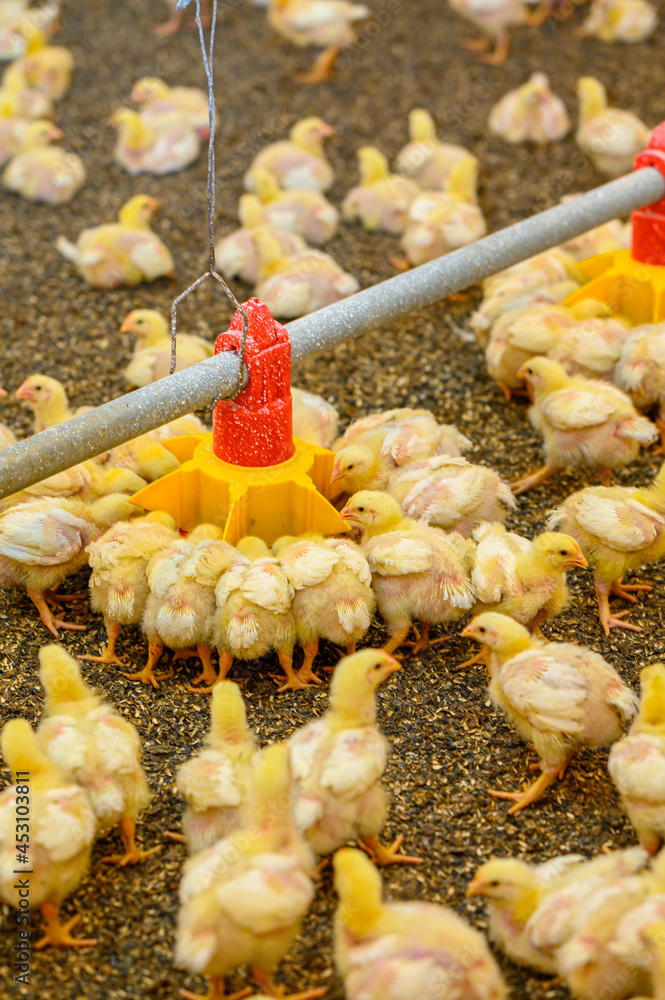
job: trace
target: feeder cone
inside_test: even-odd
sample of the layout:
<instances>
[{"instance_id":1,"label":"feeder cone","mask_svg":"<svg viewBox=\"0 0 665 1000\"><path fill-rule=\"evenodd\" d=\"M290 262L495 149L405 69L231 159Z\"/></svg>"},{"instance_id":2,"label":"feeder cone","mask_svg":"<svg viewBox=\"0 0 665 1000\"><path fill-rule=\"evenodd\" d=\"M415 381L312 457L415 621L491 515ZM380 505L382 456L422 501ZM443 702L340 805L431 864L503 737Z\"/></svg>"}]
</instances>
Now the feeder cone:
<instances>
[{"instance_id":1,"label":"feeder cone","mask_svg":"<svg viewBox=\"0 0 665 1000\"><path fill-rule=\"evenodd\" d=\"M224 539L233 544L247 534L257 535L270 545L278 536L313 531L326 535L342 532L347 527L329 500L334 453L292 437L292 404L290 388L290 343L286 329L275 320L265 305L254 297L243 305L248 318L245 361L249 376L247 387L231 401L220 401L213 412L213 433L179 437L162 442L183 464L180 469L146 487L132 497L132 501L149 510L164 510L171 514L182 529L188 531L203 522L216 524L224 529ZM216 339L215 353L241 349L242 317L236 312L229 329Z\"/></svg>"},{"instance_id":2,"label":"feeder cone","mask_svg":"<svg viewBox=\"0 0 665 1000\"><path fill-rule=\"evenodd\" d=\"M632 249L601 254L583 261L576 265L589 281L565 300L564 304L571 306L588 299L595 299L606 303L614 313L618 313L636 325L655 323L665 320L665 197L659 201L632 213ZM665 176L665 123L661 123L653 132L647 149L636 158L634 168L655 167Z\"/></svg>"}]
</instances>

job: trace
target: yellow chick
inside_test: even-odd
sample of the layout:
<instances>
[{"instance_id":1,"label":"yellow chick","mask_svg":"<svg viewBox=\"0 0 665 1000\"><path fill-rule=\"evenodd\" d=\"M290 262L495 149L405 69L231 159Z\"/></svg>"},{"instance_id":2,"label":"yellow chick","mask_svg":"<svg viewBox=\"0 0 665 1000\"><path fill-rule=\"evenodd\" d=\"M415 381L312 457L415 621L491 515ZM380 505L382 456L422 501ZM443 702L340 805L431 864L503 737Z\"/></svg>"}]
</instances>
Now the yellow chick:
<instances>
[{"instance_id":1,"label":"yellow chick","mask_svg":"<svg viewBox=\"0 0 665 1000\"><path fill-rule=\"evenodd\" d=\"M145 774L140 762L140 740L137 730L82 680L78 662L60 646L51 643L40 650L40 678L46 693L44 713L37 731L37 739L42 750L61 770L67 779L80 785L87 793L96 818L97 834L103 836L118 824L124 848L124 854L108 856L105 861L122 866L139 863L160 849L140 850L135 843L136 819L149 803L150 794Z\"/></svg>"},{"instance_id":2,"label":"yellow chick","mask_svg":"<svg viewBox=\"0 0 665 1000\"><path fill-rule=\"evenodd\" d=\"M548 356L562 365L569 375L580 375L587 378L612 379L615 366L619 360L624 345L630 337L633 329L627 321L618 316L609 315L609 307L600 310L601 315L584 319L571 329L564 330L561 336L549 351ZM578 306L572 308L579 315Z\"/></svg>"},{"instance_id":3,"label":"yellow chick","mask_svg":"<svg viewBox=\"0 0 665 1000\"><path fill-rule=\"evenodd\" d=\"M75 245L62 236L56 240L56 247L62 255L75 264L79 273L88 284L101 288L113 288L124 284L134 285L144 281L154 281L161 276L174 276L174 264L172 256L165 245L150 229L150 221L159 204L154 198L146 195L136 195L127 202L119 212L118 222L105 224L82 231Z\"/></svg>"},{"instance_id":4,"label":"yellow chick","mask_svg":"<svg viewBox=\"0 0 665 1000\"><path fill-rule=\"evenodd\" d=\"M0 514L0 587L24 589L38 610L42 622L56 638L59 628L82 631L86 627L65 622L53 614L46 601L59 603L79 599L79 595L57 595L56 591L59 584L87 563L87 546L116 521L128 519L139 511L124 494L110 494L89 504L75 498L42 498L21 504Z\"/></svg>"},{"instance_id":5,"label":"yellow chick","mask_svg":"<svg viewBox=\"0 0 665 1000\"><path fill-rule=\"evenodd\" d=\"M420 191L417 183L399 174L390 174L387 157L375 147L363 146L357 153L360 175L360 185L351 189L347 194L342 204L342 216L347 223L359 220L364 228L370 232L378 230L396 234L403 233L409 221L409 207Z\"/></svg>"},{"instance_id":6,"label":"yellow chick","mask_svg":"<svg viewBox=\"0 0 665 1000\"><path fill-rule=\"evenodd\" d=\"M238 541L236 559L225 574L220 578L215 590L216 609L212 623L213 641L219 652L219 677L224 679L236 658L246 661L256 660L272 651L276 652L280 665L286 676L286 681L277 691L301 689L307 682L298 678L293 669L293 650L296 639L296 627L291 607L294 592L283 569L262 540L251 535Z\"/></svg>"},{"instance_id":7,"label":"yellow chick","mask_svg":"<svg viewBox=\"0 0 665 1000\"><path fill-rule=\"evenodd\" d=\"M80 919L79 914L64 923L60 923L60 910L65 898L73 892L87 872L95 833L95 816L85 791L66 777L62 772L42 751L28 722L23 719L11 719L2 729L1 750L15 784L0 792L0 897L18 911L16 921L21 928L25 923L26 906L23 900L28 899L30 909L40 908L44 921L44 936L32 946L39 950L49 945L57 947L85 947L95 945L97 940L73 938L70 932ZM16 874L18 856L24 859L27 875ZM29 823L25 819L25 806L29 806Z\"/></svg>"},{"instance_id":8,"label":"yellow chick","mask_svg":"<svg viewBox=\"0 0 665 1000\"><path fill-rule=\"evenodd\" d=\"M293 435L311 444L330 449L338 436L339 414L335 407L322 396L291 385Z\"/></svg>"},{"instance_id":9,"label":"yellow chick","mask_svg":"<svg viewBox=\"0 0 665 1000\"><path fill-rule=\"evenodd\" d=\"M488 121L489 131L512 144L527 142L542 144L558 141L566 135L570 128L570 121L564 102L550 90L548 77L544 73L538 72L533 74L527 82L518 88L507 93L491 110Z\"/></svg>"},{"instance_id":10,"label":"yellow chick","mask_svg":"<svg viewBox=\"0 0 665 1000\"><path fill-rule=\"evenodd\" d=\"M613 594L632 603L636 602L633 593L652 590L650 586L642 584L623 584L623 577L628 572L660 559L665 555L665 466L663 466L652 484L646 487L590 487L572 494L549 517L548 528L557 527L574 537L582 549L593 572L600 622L607 636L613 626L639 632L639 627L623 620L628 612L610 613L609 595Z\"/></svg>"},{"instance_id":11,"label":"yellow chick","mask_svg":"<svg viewBox=\"0 0 665 1000\"><path fill-rule=\"evenodd\" d=\"M187 803L182 820L184 839L191 854L210 847L233 832L241 822L242 810L246 805L250 782L252 761L256 752L256 737L247 724L244 704L240 690L235 682L223 680L214 687L211 700L211 721L204 748L179 767L176 773L176 787Z\"/></svg>"},{"instance_id":12,"label":"yellow chick","mask_svg":"<svg viewBox=\"0 0 665 1000\"><path fill-rule=\"evenodd\" d=\"M395 172L413 180L423 190L439 191L447 188L451 171L455 164L471 156L470 152L462 146L438 141L435 121L429 112L421 108L415 108L408 113L409 141L399 152L395 161Z\"/></svg>"},{"instance_id":13,"label":"yellow chick","mask_svg":"<svg viewBox=\"0 0 665 1000\"><path fill-rule=\"evenodd\" d=\"M514 25L524 24L527 20L526 8L522 0L449 0L450 7L459 14L469 20L483 33L484 37L477 40L463 40L461 44L467 49L483 53L480 58L484 62L497 66L502 65L508 57L511 39L508 29ZM486 52L493 40L495 44L493 52Z\"/></svg>"},{"instance_id":14,"label":"yellow chick","mask_svg":"<svg viewBox=\"0 0 665 1000\"><path fill-rule=\"evenodd\" d=\"M581 36L592 36L609 43L616 42L634 43L643 41L655 31L658 19L656 8L646 0L592 0L587 18L583 23L580 30Z\"/></svg>"},{"instance_id":15,"label":"yellow chick","mask_svg":"<svg viewBox=\"0 0 665 1000\"><path fill-rule=\"evenodd\" d=\"M481 210L475 202L475 196L478 162L473 156L458 162L451 171L447 190L440 195L432 208L432 194L414 198L409 210L409 223L402 236L401 245L410 266L417 266L476 240L487 234L487 227Z\"/></svg>"},{"instance_id":16,"label":"yellow chick","mask_svg":"<svg viewBox=\"0 0 665 1000\"><path fill-rule=\"evenodd\" d=\"M39 120L50 118L53 114L53 101L48 94L32 88L26 80L24 73L12 68L11 75L9 70L5 72L0 83L0 115L16 116Z\"/></svg>"},{"instance_id":17,"label":"yellow chick","mask_svg":"<svg viewBox=\"0 0 665 1000\"><path fill-rule=\"evenodd\" d=\"M26 22L20 28L26 40L25 52L23 56L15 61L5 73L3 80L11 81L14 75L24 78L30 88L44 93L54 100L60 100L70 87L74 63L72 55L66 48L47 44L43 31Z\"/></svg>"},{"instance_id":18,"label":"yellow chick","mask_svg":"<svg viewBox=\"0 0 665 1000\"><path fill-rule=\"evenodd\" d=\"M194 162L200 152L200 139L190 121L177 111L161 119L158 124L148 124L140 113L127 108L120 108L111 117L109 123L117 130L118 136L113 155L115 161L132 175L147 173L158 176L181 171Z\"/></svg>"},{"instance_id":19,"label":"yellow chick","mask_svg":"<svg viewBox=\"0 0 665 1000\"><path fill-rule=\"evenodd\" d=\"M113 493L133 494L148 484L142 478L127 470L112 468L104 468L94 460L89 460L37 483L25 489L0 500L0 512L23 503L43 497L77 498L81 500L88 501Z\"/></svg>"},{"instance_id":20,"label":"yellow chick","mask_svg":"<svg viewBox=\"0 0 665 1000\"><path fill-rule=\"evenodd\" d=\"M133 333L137 339L132 359L123 372L130 385L140 387L150 384L168 375L170 370L171 352L171 334L170 325L162 313L153 309L137 309L129 313L125 318L120 328L120 333ZM176 342L176 371L179 371L214 355L214 345L197 336L178 332Z\"/></svg>"},{"instance_id":21,"label":"yellow chick","mask_svg":"<svg viewBox=\"0 0 665 1000\"><path fill-rule=\"evenodd\" d=\"M365 530L360 544L372 572L372 586L376 595L378 610L385 621L390 637L383 649L390 654L403 645L412 645L414 654L430 649L433 644L429 637L431 625L447 623L458 619L473 605L475 597L470 577L474 544L455 532L445 533L422 522L404 516L396 500L384 493L364 490L353 495L340 514L343 519ZM420 634L413 644L406 642L414 621L420 624Z\"/></svg>"},{"instance_id":22,"label":"yellow chick","mask_svg":"<svg viewBox=\"0 0 665 1000\"><path fill-rule=\"evenodd\" d=\"M35 374L28 377L16 391L15 396L29 405L33 412L33 429L35 433L64 422L76 416L89 411L92 407L80 407L76 410L71 409L64 386L56 379L40 374Z\"/></svg>"},{"instance_id":23,"label":"yellow chick","mask_svg":"<svg viewBox=\"0 0 665 1000\"><path fill-rule=\"evenodd\" d=\"M640 674L641 696L639 709L627 735L613 746L609 754L608 769L630 820L636 831L641 845L651 854L656 853L665 838L665 666L659 662L643 669Z\"/></svg>"},{"instance_id":24,"label":"yellow chick","mask_svg":"<svg viewBox=\"0 0 665 1000\"><path fill-rule=\"evenodd\" d=\"M25 151L17 153L9 162L1 176L4 186L27 200L56 204L69 202L85 182L86 174L83 162L78 155L56 146L50 146L49 142L63 137L63 133L50 123L38 121L29 127L22 141L28 147Z\"/></svg>"},{"instance_id":25,"label":"yellow chick","mask_svg":"<svg viewBox=\"0 0 665 1000\"><path fill-rule=\"evenodd\" d=\"M334 856L335 887L339 897L334 926L335 966L344 983L347 1000L397 1000L402 997L426 997L430 1000L449 1000L461 995L467 1000L502 1000L508 993L500 972L483 936L472 928L450 908L421 901L383 902L381 877L363 851L343 847Z\"/></svg>"},{"instance_id":26,"label":"yellow chick","mask_svg":"<svg viewBox=\"0 0 665 1000\"><path fill-rule=\"evenodd\" d=\"M186 862L180 888L181 908L177 917L175 963L210 979L207 1000L222 1000L226 997L224 979L235 968L248 964L254 981L271 997L285 996L274 980L275 969L292 945L314 896L312 854L295 827L287 747L278 744L264 750L253 770L245 824L227 838L196 854ZM313 1000L324 993L322 988L297 994L300 1000ZM198 995L183 990L183 995L191 1000Z\"/></svg>"},{"instance_id":27,"label":"yellow chick","mask_svg":"<svg viewBox=\"0 0 665 1000\"><path fill-rule=\"evenodd\" d=\"M517 372L527 382L533 402L528 414L533 427L542 434L545 465L511 484L514 494L519 495L542 483L563 469L577 467L598 468L604 485L609 486L612 470L628 464L637 458L640 447L652 443L658 436L657 430L651 422L638 414L628 396L611 385L579 376L569 376L560 364L545 357L534 357Z\"/></svg>"},{"instance_id":28,"label":"yellow chick","mask_svg":"<svg viewBox=\"0 0 665 1000\"><path fill-rule=\"evenodd\" d=\"M363 638L370 626L376 601L371 586L371 574L367 561L356 544L346 539L328 539L312 533L298 539L288 536L278 539L273 545L273 550L294 592L291 604L299 641L304 650L304 660L298 675L300 681L320 683L312 668L318 652L320 638L346 648L348 656L356 652L356 643Z\"/></svg>"},{"instance_id":29,"label":"yellow chick","mask_svg":"<svg viewBox=\"0 0 665 1000\"><path fill-rule=\"evenodd\" d=\"M190 431L171 431L165 435L161 427L151 432L117 446L100 456L99 460L108 465L131 471L143 478L148 482L152 482L179 468L180 463L176 457L161 444L165 437L176 436L180 433L193 433ZM200 434L201 428L192 432Z\"/></svg>"},{"instance_id":30,"label":"yellow chick","mask_svg":"<svg viewBox=\"0 0 665 1000\"><path fill-rule=\"evenodd\" d=\"M0 90L0 166L4 166L10 159L25 148L26 137L32 136L29 130L32 123L30 118L13 113L12 109L3 102ZM42 124L46 126L52 123L43 120Z\"/></svg>"},{"instance_id":31,"label":"yellow chick","mask_svg":"<svg viewBox=\"0 0 665 1000\"><path fill-rule=\"evenodd\" d=\"M255 179L252 173L259 168L273 173L282 189L293 190L326 191L333 185L334 174L331 166L325 156L323 145L324 140L334 134L334 129L320 118L310 117L299 121L290 130L289 139L270 144L256 155L244 177L244 185L247 190L254 191Z\"/></svg>"},{"instance_id":32,"label":"yellow chick","mask_svg":"<svg viewBox=\"0 0 665 1000\"><path fill-rule=\"evenodd\" d=\"M580 105L580 119L575 138L577 144L584 153L588 155L599 171L612 178L631 171L636 155L644 150L650 138L651 130L631 112L609 107L605 87L593 77L586 76L577 79L577 92Z\"/></svg>"},{"instance_id":33,"label":"yellow chick","mask_svg":"<svg viewBox=\"0 0 665 1000\"><path fill-rule=\"evenodd\" d=\"M490 796L514 802L508 813L513 815L540 799L553 781L564 776L571 759L581 747L602 747L621 738L624 724L637 712L638 700L613 667L589 648L572 643L545 643L532 637L526 628L511 618L492 612L486 612L476 617L461 633L489 647L491 653L489 694L494 704L501 708L524 741L533 745L538 755L541 775L527 790L518 792L490 791Z\"/></svg>"},{"instance_id":34,"label":"yellow chick","mask_svg":"<svg viewBox=\"0 0 665 1000\"><path fill-rule=\"evenodd\" d=\"M661 443L653 453L662 453L665 449L665 322L648 324L634 328L624 342L613 372L613 381L620 389L628 394L636 406L643 410L658 406L658 416L655 422L661 437Z\"/></svg>"},{"instance_id":35,"label":"yellow chick","mask_svg":"<svg viewBox=\"0 0 665 1000\"><path fill-rule=\"evenodd\" d=\"M50 37L57 27L60 14L60 5L58 0L49 0L37 7L28 7L29 0L4 0L0 6L0 60L12 61L23 56L25 52L26 40L20 28L25 21L41 29L45 37Z\"/></svg>"},{"instance_id":36,"label":"yellow chick","mask_svg":"<svg viewBox=\"0 0 665 1000\"><path fill-rule=\"evenodd\" d=\"M163 80L157 77L143 77L134 84L131 93L131 100L140 105L141 118L148 127L155 128L159 131L164 120L175 113L185 118L196 132L200 140L205 141L209 138L209 101L207 93L198 88L178 86L170 86Z\"/></svg>"},{"instance_id":37,"label":"yellow chick","mask_svg":"<svg viewBox=\"0 0 665 1000\"><path fill-rule=\"evenodd\" d=\"M270 226L293 233L312 243L325 243L335 235L339 222L339 213L321 192L313 190L281 190L274 174L265 169L257 168L252 171L254 189L262 205L265 220Z\"/></svg>"},{"instance_id":38,"label":"yellow chick","mask_svg":"<svg viewBox=\"0 0 665 1000\"><path fill-rule=\"evenodd\" d=\"M268 21L274 30L298 47L324 47L323 51L316 60L310 72L297 77L298 83L317 84L330 80L335 62L341 50L352 46L355 41L355 34L352 26L354 22L366 19L372 11L364 5L352 3L347 0L270 0L268 7Z\"/></svg>"},{"instance_id":39,"label":"yellow chick","mask_svg":"<svg viewBox=\"0 0 665 1000\"><path fill-rule=\"evenodd\" d=\"M91 609L104 615L107 642L100 656L84 655L79 659L125 666L125 662L116 654L116 645L123 625L141 624L149 593L147 566L150 559L178 536L174 519L163 511L156 511L131 521L115 524L98 539L88 546L88 558L92 571L89 581Z\"/></svg>"},{"instance_id":40,"label":"yellow chick","mask_svg":"<svg viewBox=\"0 0 665 1000\"><path fill-rule=\"evenodd\" d=\"M259 280L254 293L268 308L275 317L286 319L296 318L330 305L359 291L360 286L356 278L344 271L331 256L312 248L285 258L277 241L270 233L258 229L253 236L259 259Z\"/></svg>"},{"instance_id":41,"label":"yellow chick","mask_svg":"<svg viewBox=\"0 0 665 1000\"><path fill-rule=\"evenodd\" d=\"M376 726L376 691L383 682L400 668L399 663L382 650L365 649L340 661L333 675L330 690L330 706L324 715L296 731L288 741L294 785L295 823L317 855L329 854L350 840L359 840L376 864L417 863L420 859L399 855L402 835L390 846L382 845L378 837L386 820L387 798L379 782L386 765L388 742Z\"/></svg>"},{"instance_id":42,"label":"yellow chick","mask_svg":"<svg viewBox=\"0 0 665 1000\"><path fill-rule=\"evenodd\" d=\"M220 240L215 244L216 263L221 273L228 279L237 277L249 284L256 284L259 279L259 260L254 238L254 232L259 229L266 230L278 244L280 254L287 257L307 249L307 244L303 238L292 232L268 224L266 208L256 195L246 192L240 198L238 210L241 227ZM304 192L294 192L299 195Z\"/></svg>"}]
</instances>

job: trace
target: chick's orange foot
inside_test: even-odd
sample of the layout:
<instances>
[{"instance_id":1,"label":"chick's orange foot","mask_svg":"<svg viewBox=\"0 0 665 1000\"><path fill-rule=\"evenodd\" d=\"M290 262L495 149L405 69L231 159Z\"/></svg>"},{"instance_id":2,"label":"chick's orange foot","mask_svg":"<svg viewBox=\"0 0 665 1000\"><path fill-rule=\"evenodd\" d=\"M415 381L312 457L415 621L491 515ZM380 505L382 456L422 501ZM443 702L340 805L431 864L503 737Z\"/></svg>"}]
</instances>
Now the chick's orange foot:
<instances>
[{"instance_id":1,"label":"chick's orange foot","mask_svg":"<svg viewBox=\"0 0 665 1000\"><path fill-rule=\"evenodd\" d=\"M112 864L123 867L140 863L153 854L161 850L163 845L158 845L152 848L145 850L139 849L135 842L135 823L133 819L125 819L121 821L119 828L125 851L124 855L114 855L103 857L103 863Z\"/></svg>"},{"instance_id":2,"label":"chick's orange foot","mask_svg":"<svg viewBox=\"0 0 665 1000\"><path fill-rule=\"evenodd\" d=\"M539 469L516 480L510 483L511 490L515 496L522 494L541 484L561 470L561 467L547 464Z\"/></svg>"},{"instance_id":3,"label":"chick's orange foot","mask_svg":"<svg viewBox=\"0 0 665 1000\"><path fill-rule=\"evenodd\" d=\"M339 54L340 50L337 46L331 46L323 51L316 59L311 69L308 73L297 75L294 81L308 85L315 85L327 82L331 79L334 64Z\"/></svg>"},{"instance_id":4,"label":"chick's orange foot","mask_svg":"<svg viewBox=\"0 0 665 1000\"><path fill-rule=\"evenodd\" d=\"M514 802L513 806L508 810L508 815L514 815L543 797L545 790L556 778L561 776L562 765L543 768L540 776L532 785L520 792L509 792L497 790L489 790L488 794L494 798ZM565 763L563 769L565 774Z\"/></svg>"},{"instance_id":5,"label":"chick's orange foot","mask_svg":"<svg viewBox=\"0 0 665 1000\"><path fill-rule=\"evenodd\" d=\"M34 948L40 950L49 946L56 947L91 947L98 943L96 939L75 938L71 936L71 929L79 923L81 918L78 914L64 923L59 922L59 906L52 903L43 903L41 909L45 922L43 926L44 936L35 943Z\"/></svg>"},{"instance_id":6,"label":"chick's orange foot","mask_svg":"<svg viewBox=\"0 0 665 1000\"><path fill-rule=\"evenodd\" d=\"M170 679L174 676L173 671L156 675L152 666L146 665L141 671L130 674L123 673L123 676L132 680L137 679L147 686L151 685L156 689L160 681Z\"/></svg>"},{"instance_id":7,"label":"chick's orange foot","mask_svg":"<svg viewBox=\"0 0 665 1000\"><path fill-rule=\"evenodd\" d=\"M632 593L646 592L650 592L654 589L651 585L632 583L634 584L624 584L621 580L613 582L610 588L610 593L618 597L631 603L636 603L636 599Z\"/></svg>"},{"instance_id":8,"label":"chick's orange foot","mask_svg":"<svg viewBox=\"0 0 665 1000\"><path fill-rule=\"evenodd\" d=\"M399 835L391 845L384 845L379 841L378 837L369 837L361 838L359 842L361 847L367 853L374 864L378 866L384 866L401 863L406 864L421 864L423 859L415 856L409 856L398 853L403 841L403 835Z\"/></svg>"},{"instance_id":9,"label":"chick's orange foot","mask_svg":"<svg viewBox=\"0 0 665 1000\"><path fill-rule=\"evenodd\" d=\"M59 628L77 631L86 631L86 626L68 623L59 618L55 617L45 600L45 596L38 592L27 590L27 594L37 609L40 617L43 623L50 632L57 638Z\"/></svg>"},{"instance_id":10,"label":"chick's orange foot","mask_svg":"<svg viewBox=\"0 0 665 1000\"><path fill-rule=\"evenodd\" d=\"M438 644L449 641L447 637L443 637L436 640L430 640L429 635L431 624L429 623L421 622L420 625L421 630L419 635L417 629L414 629L416 636L416 640L402 643L402 645L411 648L414 654L432 649Z\"/></svg>"},{"instance_id":11,"label":"chick's orange foot","mask_svg":"<svg viewBox=\"0 0 665 1000\"><path fill-rule=\"evenodd\" d=\"M315 988L294 994L287 994L284 986L278 986L275 982L273 974L252 967L252 976L265 994L278 1000L313 1000L324 995L328 991L323 987Z\"/></svg>"},{"instance_id":12,"label":"chick's orange foot","mask_svg":"<svg viewBox=\"0 0 665 1000\"><path fill-rule=\"evenodd\" d=\"M208 991L205 995L199 994L183 989L179 989L179 995L185 1000L241 1000L252 993L252 989L247 987L232 994L226 994L225 989L225 982L223 977L214 976L210 978Z\"/></svg>"}]
</instances>

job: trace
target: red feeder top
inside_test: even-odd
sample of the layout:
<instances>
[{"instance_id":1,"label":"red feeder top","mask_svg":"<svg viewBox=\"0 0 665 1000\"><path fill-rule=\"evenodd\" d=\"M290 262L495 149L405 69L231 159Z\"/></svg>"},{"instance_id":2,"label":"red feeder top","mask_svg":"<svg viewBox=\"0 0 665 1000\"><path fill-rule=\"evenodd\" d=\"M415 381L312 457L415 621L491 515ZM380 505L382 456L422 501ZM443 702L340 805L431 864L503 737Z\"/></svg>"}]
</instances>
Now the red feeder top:
<instances>
[{"instance_id":1,"label":"red feeder top","mask_svg":"<svg viewBox=\"0 0 665 1000\"><path fill-rule=\"evenodd\" d=\"M631 254L634 259L645 264L665 266L665 198L631 214L633 229ZM665 178L665 121L655 128L646 149L635 159L634 170L649 166L658 170Z\"/></svg>"},{"instance_id":2,"label":"red feeder top","mask_svg":"<svg viewBox=\"0 0 665 1000\"><path fill-rule=\"evenodd\" d=\"M294 453L292 434L292 402L290 390L290 341L286 329L274 319L267 307L255 297L242 304L248 319L245 359L249 377L247 386L234 400L218 402L213 414L213 452L219 459L234 465L248 467L263 467L277 465L289 459ZM236 311L228 330L218 336L215 343L215 354L230 350L240 351L242 336L242 316Z\"/></svg>"}]
</instances>

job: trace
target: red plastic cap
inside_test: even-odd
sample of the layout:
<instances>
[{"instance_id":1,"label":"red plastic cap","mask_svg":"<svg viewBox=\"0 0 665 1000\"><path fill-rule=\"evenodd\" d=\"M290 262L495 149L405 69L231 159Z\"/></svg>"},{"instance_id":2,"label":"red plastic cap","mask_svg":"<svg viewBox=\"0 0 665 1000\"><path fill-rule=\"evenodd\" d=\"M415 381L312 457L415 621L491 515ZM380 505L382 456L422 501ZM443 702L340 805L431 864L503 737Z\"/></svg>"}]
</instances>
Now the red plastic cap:
<instances>
[{"instance_id":1,"label":"red plastic cap","mask_svg":"<svg viewBox=\"0 0 665 1000\"><path fill-rule=\"evenodd\" d=\"M245 352L245 362L249 376L248 386L233 400L218 402L213 414L213 451L217 457L233 465L248 467L263 467L277 465L289 459L294 452L292 433L292 402L290 390L291 366L291 348L287 330L274 319L267 307L255 297L242 305L249 319ZM242 317L237 311L228 330L218 336L215 345L215 354L228 350L240 351L242 336Z\"/></svg>"},{"instance_id":2,"label":"red plastic cap","mask_svg":"<svg viewBox=\"0 0 665 1000\"><path fill-rule=\"evenodd\" d=\"M665 196L657 202L633 213L631 217L633 231L631 255L634 259L649 265L665 266ZM647 148L635 158L634 169L652 167L658 170L665 177L665 121L653 131Z\"/></svg>"}]
</instances>

